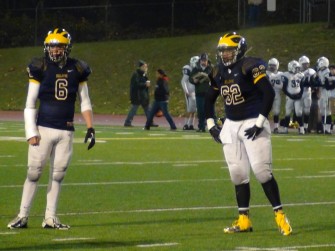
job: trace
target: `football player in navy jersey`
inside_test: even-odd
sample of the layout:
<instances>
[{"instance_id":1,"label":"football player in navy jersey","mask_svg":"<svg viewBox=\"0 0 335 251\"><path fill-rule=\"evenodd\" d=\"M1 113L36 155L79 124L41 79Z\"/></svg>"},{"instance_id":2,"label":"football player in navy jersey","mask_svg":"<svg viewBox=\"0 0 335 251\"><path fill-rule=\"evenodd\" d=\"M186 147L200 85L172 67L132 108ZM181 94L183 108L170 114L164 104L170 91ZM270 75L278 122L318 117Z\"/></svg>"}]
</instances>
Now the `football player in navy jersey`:
<instances>
[{"instance_id":1,"label":"football player in navy jersey","mask_svg":"<svg viewBox=\"0 0 335 251\"><path fill-rule=\"evenodd\" d=\"M91 71L89 67L85 62L75 59L69 57L71 49L71 36L66 30L57 28L48 33L44 42L44 48L45 56L41 58L36 58L31 61L27 68L29 79L29 85L24 114L26 138L29 144L27 177L24 184L19 214L6 226L11 229L24 228L28 227L28 218L32 204L37 188L37 184L46 163L50 158L50 171L45 216L41 227L47 228L67 230L71 227L61 223L56 215L57 206L62 182L71 159L73 148L75 102L78 95L80 101L81 111L87 127L87 132L84 140L85 144L90 138L88 149L92 148L95 143L95 131L93 127L93 119L91 103L88 92L87 81ZM37 99L39 102L39 109L36 108Z\"/></svg>"},{"instance_id":2,"label":"football player in navy jersey","mask_svg":"<svg viewBox=\"0 0 335 251\"><path fill-rule=\"evenodd\" d=\"M235 32L226 34L220 38L218 45L218 64L213 72L209 90L206 96L205 106L208 129L215 141L223 144L223 150L233 184L235 188L239 217L231 226L224 228L225 233L247 232L252 231L252 225L249 215L250 191L250 167L261 185L274 210L276 222L280 232L284 235L290 235L292 230L288 220L283 211L278 186L272 172L272 157L271 134L269 122L267 118L272 106L275 94L273 88L266 75L266 64L263 60L253 57L246 57L247 45L245 38ZM214 113L212 108L219 95L223 96L226 119L221 130L214 122Z\"/></svg>"}]
</instances>

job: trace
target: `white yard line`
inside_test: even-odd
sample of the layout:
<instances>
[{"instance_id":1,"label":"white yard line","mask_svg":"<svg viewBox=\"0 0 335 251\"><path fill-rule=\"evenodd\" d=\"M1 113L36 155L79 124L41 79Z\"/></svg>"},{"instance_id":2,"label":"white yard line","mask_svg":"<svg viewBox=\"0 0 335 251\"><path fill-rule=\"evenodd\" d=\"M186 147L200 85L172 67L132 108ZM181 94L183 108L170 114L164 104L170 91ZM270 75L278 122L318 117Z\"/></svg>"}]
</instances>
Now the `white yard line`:
<instances>
[{"instance_id":1,"label":"white yard line","mask_svg":"<svg viewBox=\"0 0 335 251\"><path fill-rule=\"evenodd\" d=\"M314 249L322 248L335 247L335 245L334 243L330 243L331 244L308 245L302 246L295 246L277 247L266 248L250 247L236 247L235 251L236 250L241 251L285 251L292 251L304 249L309 249L313 248Z\"/></svg>"},{"instance_id":2,"label":"white yard line","mask_svg":"<svg viewBox=\"0 0 335 251\"><path fill-rule=\"evenodd\" d=\"M236 209L236 205L233 205L229 206L223 206L201 207L191 207L171 208L167 208L145 209L122 210L97 211L85 212L62 213L57 214L63 216L72 216L85 215L108 214L118 214L122 213L126 214L139 213L150 213L171 212L194 211L205 211L229 209ZM295 203L283 204L283 206L288 207L312 206L329 205L335 205L335 201L331 201L329 202L313 202L299 203ZM260 208L269 207L269 204L264 204L260 205L252 205L251 208Z\"/></svg>"},{"instance_id":3,"label":"white yard line","mask_svg":"<svg viewBox=\"0 0 335 251\"><path fill-rule=\"evenodd\" d=\"M160 247L174 246L179 245L179 243L173 242L171 243L159 243L147 244L143 244L137 245L137 247L144 248Z\"/></svg>"},{"instance_id":4,"label":"white yard line","mask_svg":"<svg viewBox=\"0 0 335 251\"><path fill-rule=\"evenodd\" d=\"M17 232L14 231L10 232L0 232L0 235L11 235L20 234Z\"/></svg>"},{"instance_id":5,"label":"white yard line","mask_svg":"<svg viewBox=\"0 0 335 251\"><path fill-rule=\"evenodd\" d=\"M55 241L62 242L71 241L86 240L94 240L95 238L77 237L75 238L68 237L70 238L56 238L52 240Z\"/></svg>"}]
</instances>

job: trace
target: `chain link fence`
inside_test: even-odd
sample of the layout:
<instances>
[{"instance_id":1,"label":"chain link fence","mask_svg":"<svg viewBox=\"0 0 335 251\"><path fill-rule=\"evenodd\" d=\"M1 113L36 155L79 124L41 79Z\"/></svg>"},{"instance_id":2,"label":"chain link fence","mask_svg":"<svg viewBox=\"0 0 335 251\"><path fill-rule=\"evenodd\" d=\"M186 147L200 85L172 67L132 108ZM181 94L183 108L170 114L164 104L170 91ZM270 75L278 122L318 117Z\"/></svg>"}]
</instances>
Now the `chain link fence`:
<instances>
[{"instance_id":1,"label":"chain link fence","mask_svg":"<svg viewBox=\"0 0 335 251\"><path fill-rule=\"evenodd\" d=\"M79 6L79 2L76 6L61 6L53 7L46 5L47 1L39 1L34 7L13 9L0 8L0 47L9 47L38 45L42 43L47 32L54 27L63 27L70 31L73 38L76 42L129 39L170 36L188 35L202 33L221 32L254 26L258 26L293 23L320 22L327 22L331 27L333 22L331 12L335 0L294 0L290 1L280 0L275 0L276 11L267 12L267 1L263 1L259 8L259 12L254 21L249 18L250 5L248 0L239 0L235 1L229 0L169 0L153 2L141 2L130 4L114 4L108 0L104 4Z\"/></svg>"}]
</instances>

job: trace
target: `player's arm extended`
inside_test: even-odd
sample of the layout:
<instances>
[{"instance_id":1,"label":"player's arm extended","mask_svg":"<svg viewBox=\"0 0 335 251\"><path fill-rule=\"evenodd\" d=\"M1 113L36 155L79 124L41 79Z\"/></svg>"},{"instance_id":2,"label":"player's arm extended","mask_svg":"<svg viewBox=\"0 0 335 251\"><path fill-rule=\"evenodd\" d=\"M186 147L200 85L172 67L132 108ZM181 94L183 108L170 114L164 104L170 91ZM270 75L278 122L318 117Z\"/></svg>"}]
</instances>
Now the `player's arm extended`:
<instances>
[{"instance_id":1,"label":"player's arm extended","mask_svg":"<svg viewBox=\"0 0 335 251\"><path fill-rule=\"evenodd\" d=\"M79 90L78 88L79 98L81 102L81 112L84 119L86 123L87 128L87 132L83 143L87 143L88 139L90 139L90 142L87 149L91 149L95 144L95 131L93 127L93 115L91 102L89 97L88 90L87 82L86 81L79 83Z\"/></svg>"},{"instance_id":2,"label":"player's arm extended","mask_svg":"<svg viewBox=\"0 0 335 251\"><path fill-rule=\"evenodd\" d=\"M181 80L181 84L184 92L187 96L189 96L189 92L187 86L188 81L189 83L189 76L185 74L184 74Z\"/></svg>"},{"instance_id":3,"label":"player's arm extended","mask_svg":"<svg viewBox=\"0 0 335 251\"><path fill-rule=\"evenodd\" d=\"M219 91L218 88L211 86L206 94L205 99L205 114L207 121L207 126L210 133L212 137L216 142L221 144L222 143L220 137L221 128L216 125L214 120L215 110L215 103L219 95Z\"/></svg>"},{"instance_id":4,"label":"player's arm extended","mask_svg":"<svg viewBox=\"0 0 335 251\"><path fill-rule=\"evenodd\" d=\"M264 123L270 112L272 108L273 103L275 96L275 92L270 82L267 77L263 77L257 81L256 85L263 95L262 96L263 98L262 105L259 116L257 120L256 125L257 127L262 128Z\"/></svg>"},{"instance_id":5,"label":"player's arm extended","mask_svg":"<svg viewBox=\"0 0 335 251\"><path fill-rule=\"evenodd\" d=\"M28 89L26 104L24 111L25 130L26 138L29 144L34 145L39 145L40 135L37 128L36 121L37 111L36 107L36 103L38 96L40 86L39 82L33 79L30 79Z\"/></svg>"},{"instance_id":6,"label":"player's arm extended","mask_svg":"<svg viewBox=\"0 0 335 251\"><path fill-rule=\"evenodd\" d=\"M87 82L81 82L78 90L81 108L81 112L84 119L86 123L87 128L92 128L93 126L93 116L92 107L89 95L88 90Z\"/></svg>"}]
</instances>

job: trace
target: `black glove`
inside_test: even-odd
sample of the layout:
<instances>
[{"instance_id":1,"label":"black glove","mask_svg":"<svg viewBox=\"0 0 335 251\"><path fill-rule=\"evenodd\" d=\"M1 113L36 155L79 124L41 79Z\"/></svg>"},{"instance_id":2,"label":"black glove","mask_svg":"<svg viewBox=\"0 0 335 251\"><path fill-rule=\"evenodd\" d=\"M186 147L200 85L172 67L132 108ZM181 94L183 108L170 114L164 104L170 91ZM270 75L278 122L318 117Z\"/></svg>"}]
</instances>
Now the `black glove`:
<instances>
[{"instance_id":1,"label":"black glove","mask_svg":"<svg viewBox=\"0 0 335 251\"><path fill-rule=\"evenodd\" d=\"M90 142L87 149L89 150L90 149L95 145L95 132L94 128L88 128L87 131L85 138L84 143L87 143L88 139L90 139Z\"/></svg>"},{"instance_id":2,"label":"black glove","mask_svg":"<svg viewBox=\"0 0 335 251\"><path fill-rule=\"evenodd\" d=\"M212 137L217 143L222 144L221 140L219 136L220 136L221 128L220 128L217 126L213 126L209 131Z\"/></svg>"},{"instance_id":3,"label":"black glove","mask_svg":"<svg viewBox=\"0 0 335 251\"><path fill-rule=\"evenodd\" d=\"M246 135L248 140L249 139L251 138L253 140L262 132L263 128L260 128L255 125L254 126L245 130L245 137Z\"/></svg>"}]
</instances>

